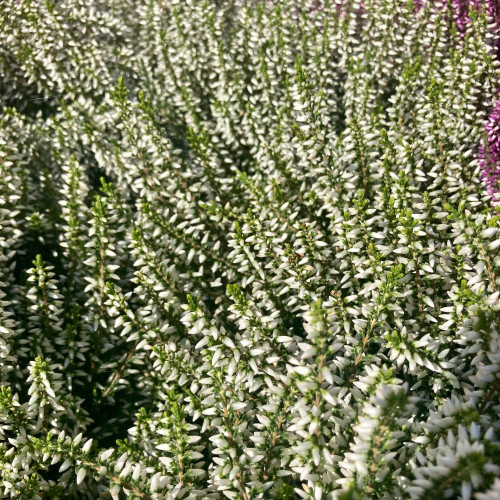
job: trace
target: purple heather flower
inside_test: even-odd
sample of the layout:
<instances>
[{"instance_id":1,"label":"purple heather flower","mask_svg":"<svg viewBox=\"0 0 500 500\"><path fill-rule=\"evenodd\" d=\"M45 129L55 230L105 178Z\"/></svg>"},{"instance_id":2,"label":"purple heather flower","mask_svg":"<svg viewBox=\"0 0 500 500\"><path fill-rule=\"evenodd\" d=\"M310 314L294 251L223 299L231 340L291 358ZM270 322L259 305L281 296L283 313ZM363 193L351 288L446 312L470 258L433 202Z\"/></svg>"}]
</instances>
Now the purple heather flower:
<instances>
[{"instance_id":1,"label":"purple heather flower","mask_svg":"<svg viewBox=\"0 0 500 500\"><path fill-rule=\"evenodd\" d=\"M500 19L500 8L497 0L452 0L452 6L455 12L455 20L458 30L461 34L465 34L470 21L469 14L471 6L480 12L485 5L486 9L486 13L495 20L498 26Z\"/></svg>"},{"instance_id":2,"label":"purple heather flower","mask_svg":"<svg viewBox=\"0 0 500 500\"><path fill-rule=\"evenodd\" d=\"M323 9L323 5L321 1L319 0L314 0L310 8L310 12L312 13L317 11L321 11Z\"/></svg>"},{"instance_id":3,"label":"purple heather flower","mask_svg":"<svg viewBox=\"0 0 500 500\"><path fill-rule=\"evenodd\" d=\"M422 9L423 9L424 5L424 0L414 0L414 8L416 12L417 12Z\"/></svg>"},{"instance_id":4,"label":"purple heather flower","mask_svg":"<svg viewBox=\"0 0 500 500\"><path fill-rule=\"evenodd\" d=\"M492 198L492 203L500 202L500 100L498 100L493 111L489 117L488 122L485 128L487 138L479 148L479 158L481 170L481 177L486 187L488 193ZM452 0L452 4L455 14L455 23L460 34L464 36L468 28L470 22L469 13L471 8L481 11L483 7L486 7L486 12L490 18L494 19L497 29L497 35L495 41L496 57L500 58L500 7L497 0Z\"/></svg>"},{"instance_id":5,"label":"purple heather flower","mask_svg":"<svg viewBox=\"0 0 500 500\"><path fill-rule=\"evenodd\" d=\"M473 6L477 2L474 0L452 0L452 6L454 11L455 17L455 23L460 34L464 35L467 30L467 27L470 21L468 16L471 3Z\"/></svg>"},{"instance_id":6,"label":"purple heather flower","mask_svg":"<svg viewBox=\"0 0 500 500\"><path fill-rule=\"evenodd\" d=\"M479 156L481 168L481 177L486 186L488 192L493 198L493 202L500 202L500 99L489 117L486 127L487 141L480 146Z\"/></svg>"}]
</instances>

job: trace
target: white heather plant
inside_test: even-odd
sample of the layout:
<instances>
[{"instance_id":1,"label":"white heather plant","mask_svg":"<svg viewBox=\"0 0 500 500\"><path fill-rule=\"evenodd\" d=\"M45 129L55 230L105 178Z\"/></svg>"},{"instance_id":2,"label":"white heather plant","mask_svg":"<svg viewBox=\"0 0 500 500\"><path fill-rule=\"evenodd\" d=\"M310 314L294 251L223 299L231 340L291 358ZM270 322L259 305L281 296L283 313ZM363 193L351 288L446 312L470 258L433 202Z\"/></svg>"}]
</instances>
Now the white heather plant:
<instances>
[{"instance_id":1,"label":"white heather plant","mask_svg":"<svg viewBox=\"0 0 500 500\"><path fill-rule=\"evenodd\" d=\"M0 0L0 497L20 499L332 499L499 499L500 492L500 205L481 181L481 162L490 161L485 140L497 144L490 119L500 75L494 47L500 37L491 11L473 4L435 0L147 0Z\"/></svg>"}]
</instances>

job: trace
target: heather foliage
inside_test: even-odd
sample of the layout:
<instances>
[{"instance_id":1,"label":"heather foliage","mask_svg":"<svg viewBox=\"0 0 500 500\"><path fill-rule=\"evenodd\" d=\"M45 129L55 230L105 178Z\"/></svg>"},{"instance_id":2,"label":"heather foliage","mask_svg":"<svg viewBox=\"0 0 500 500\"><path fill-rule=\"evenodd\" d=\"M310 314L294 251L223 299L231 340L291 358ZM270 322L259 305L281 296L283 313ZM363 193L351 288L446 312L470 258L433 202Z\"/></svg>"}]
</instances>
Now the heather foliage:
<instances>
[{"instance_id":1,"label":"heather foliage","mask_svg":"<svg viewBox=\"0 0 500 500\"><path fill-rule=\"evenodd\" d=\"M0 1L0 496L4 498L265 499L361 499L498 498L500 491L500 400L500 216L491 186L483 184L486 161L490 170L498 167L498 112L492 113L499 74L494 48L498 35L495 19L487 9L468 9L465 31L458 27L454 2L391 0L254 1L140 0Z\"/></svg>"}]
</instances>

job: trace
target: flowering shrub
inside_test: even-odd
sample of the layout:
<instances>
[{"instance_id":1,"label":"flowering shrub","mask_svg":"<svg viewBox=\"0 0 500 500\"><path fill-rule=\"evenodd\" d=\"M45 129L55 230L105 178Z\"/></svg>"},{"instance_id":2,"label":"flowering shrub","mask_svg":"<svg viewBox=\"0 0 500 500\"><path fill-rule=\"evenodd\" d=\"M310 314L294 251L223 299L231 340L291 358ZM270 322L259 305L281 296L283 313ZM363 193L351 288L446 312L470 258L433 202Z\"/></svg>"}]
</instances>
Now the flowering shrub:
<instances>
[{"instance_id":1,"label":"flowering shrub","mask_svg":"<svg viewBox=\"0 0 500 500\"><path fill-rule=\"evenodd\" d=\"M1 498L265 499L383 499L498 498L500 494L500 302L500 216L491 184L483 185L484 170L498 168L498 111L492 112L499 74L494 48L498 35L495 19L488 10L469 9L465 35L457 28L454 4L419 0L224 1L176 0L21 0L0 3L0 494Z\"/></svg>"}]
</instances>

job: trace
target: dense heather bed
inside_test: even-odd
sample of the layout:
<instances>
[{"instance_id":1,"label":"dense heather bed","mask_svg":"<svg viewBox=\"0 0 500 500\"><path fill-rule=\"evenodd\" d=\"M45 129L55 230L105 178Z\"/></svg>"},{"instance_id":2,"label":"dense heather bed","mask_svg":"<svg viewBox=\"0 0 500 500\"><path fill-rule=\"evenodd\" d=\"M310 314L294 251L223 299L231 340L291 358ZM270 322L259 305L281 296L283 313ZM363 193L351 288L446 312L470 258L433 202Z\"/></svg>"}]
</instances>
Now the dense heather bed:
<instances>
[{"instance_id":1,"label":"dense heather bed","mask_svg":"<svg viewBox=\"0 0 500 500\"><path fill-rule=\"evenodd\" d=\"M500 347L500 174L498 34L499 8L493 1L385 0L349 1L0 0L0 497L20 499L341 499L500 499Z\"/></svg>"}]
</instances>

